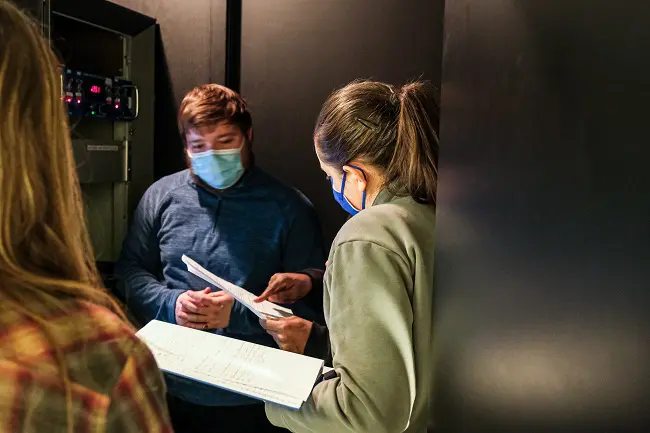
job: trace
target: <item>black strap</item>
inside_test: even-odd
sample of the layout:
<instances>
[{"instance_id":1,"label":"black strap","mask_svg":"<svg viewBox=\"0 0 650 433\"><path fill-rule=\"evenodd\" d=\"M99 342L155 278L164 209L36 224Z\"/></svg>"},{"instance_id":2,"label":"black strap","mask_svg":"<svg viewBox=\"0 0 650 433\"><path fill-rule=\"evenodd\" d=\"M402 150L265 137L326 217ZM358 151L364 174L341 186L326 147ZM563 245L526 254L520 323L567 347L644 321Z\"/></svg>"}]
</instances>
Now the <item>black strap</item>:
<instances>
[{"instance_id":1,"label":"black strap","mask_svg":"<svg viewBox=\"0 0 650 433\"><path fill-rule=\"evenodd\" d=\"M315 386L324 381L336 378L338 375L335 370L332 370L320 375L315 383L314 387Z\"/></svg>"}]
</instances>

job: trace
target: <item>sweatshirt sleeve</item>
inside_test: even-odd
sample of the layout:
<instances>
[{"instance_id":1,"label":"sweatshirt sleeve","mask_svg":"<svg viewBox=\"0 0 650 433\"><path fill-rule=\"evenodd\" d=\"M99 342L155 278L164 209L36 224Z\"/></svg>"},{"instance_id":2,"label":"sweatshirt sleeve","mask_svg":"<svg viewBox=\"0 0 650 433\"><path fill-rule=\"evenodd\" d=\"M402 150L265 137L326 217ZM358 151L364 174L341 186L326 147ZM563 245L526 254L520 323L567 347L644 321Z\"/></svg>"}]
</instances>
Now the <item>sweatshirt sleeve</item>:
<instances>
[{"instance_id":1,"label":"sweatshirt sleeve","mask_svg":"<svg viewBox=\"0 0 650 433\"><path fill-rule=\"evenodd\" d=\"M241 335L250 335L259 334L264 331L259 324L259 318L253 313L243 304L239 302L234 302L232 308L229 321L227 328L228 331ZM217 333L217 330L213 330L214 333Z\"/></svg>"},{"instance_id":2,"label":"sweatshirt sleeve","mask_svg":"<svg viewBox=\"0 0 650 433\"><path fill-rule=\"evenodd\" d=\"M312 322L312 327L305 346L304 355L324 360L326 366L330 367L332 364L332 359L329 338L329 332L326 326L321 325L316 322Z\"/></svg>"},{"instance_id":3,"label":"sweatshirt sleeve","mask_svg":"<svg viewBox=\"0 0 650 433\"><path fill-rule=\"evenodd\" d=\"M121 255L116 267L117 289L130 311L138 322L145 324L154 319L175 324L175 307L177 298L183 291L168 288L162 279L159 244L157 235L158 231L158 209L155 191L149 189L137 207L130 230L123 244Z\"/></svg>"},{"instance_id":4,"label":"sweatshirt sleeve","mask_svg":"<svg viewBox=\"0 0 650 433\"><path fill-rule=\"evenodd\" d=\"M323 308L322 273L318 275L318 270L324 266L325 258L321 228L314 209L308 199L298 192L301 199L298 203L292 201L285 211L289 216L289 226L283 249L282 272L299 273L305 273L312 278L312 289L306 299L301 299L294 304L296 313L309 320L323 321Z\"/></svg>"},{"instance_id":5,"label":"sweatshirt sleeve","mask_svg":"<svg viewBox=\"0 0 650 433\"><path fill-rule=\"evenodd\" d=\"M320 315L315 321L312 321L312 328L305 346L304 355L313 357L325 360L325 365L331 366L332 360L329 339L329 332L326 326L322 325L325 321L324 316ZM302 300L306 306L314 311L322 311L323 305L323 285L324 271L320 269L305 269L301 273L309 276L312 284L312 289Z\"/></svg>"},{"instance_id":6,"label":"sweatshirt sleeve","mask_svg":"<svg viewBox=\"0 0 650 433\"><path fill-rule=\"evenodd\" d=\"M297 412L272 404L266 404L267 416L274 425L286 428L294 432L337 433L366 431L376 433L402 431L407 428L415 397L415 371L411 330L413 318L411 302L412 281L410 267L402 256L378 244L365 241L351 241L339 245L333 253L325 283L330 299L328 324L336 378L321 382L314 389L310 398Z\"/></svg>"},{"instance_id":7,"label":"sweatshirt sleeve","mask_svg":"<svg viewBox=\"0 0 650 433\"><path fill-rule=\"evenodd\" d=\"M323 308L323 286L324 270L313 268L303 270L299 273L309 276L312 287L310 291L302 300L303 304L314 311L322 312ZM324 323L324 317L321 315L319 323Z\"/></svg>"}]
</instances>

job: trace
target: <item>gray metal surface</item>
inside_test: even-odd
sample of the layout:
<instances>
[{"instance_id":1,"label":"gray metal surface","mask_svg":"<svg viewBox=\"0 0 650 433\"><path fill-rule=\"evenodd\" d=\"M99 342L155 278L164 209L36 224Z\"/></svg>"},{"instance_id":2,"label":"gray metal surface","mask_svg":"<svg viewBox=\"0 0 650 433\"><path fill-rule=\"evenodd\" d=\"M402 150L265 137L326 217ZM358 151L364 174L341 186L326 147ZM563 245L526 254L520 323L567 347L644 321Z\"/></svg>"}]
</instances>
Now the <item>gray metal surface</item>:
<instances>
[{"instance_id":1,"label":"gray metal surface","mask_svg":"<svg viewBox=\"0 0 650 433\"><path fill-rule=\"evenodd\" d=\"M131 80L139 85L140 93L140 116L129 124L128 138L131 144L129 150L129 205L128 214L131 215L145 191L154 182L154 167L155 89L154 71L155 67L155 37L156 31L155 27L151 27L132 39L131 48Z\"/></svg>"},{"instance_id":2,"label":"gray metal surface","mask_svg":"<svg viewBox=\"0 0 650 433\"><path fill-rule=\"evenodd\" d=\"M127 232L130 216L147 187L153 182L155 51L156 28L152 19L115 6L105 5L103 1L93 0L93 4L84 4L83 10L72 7L75 1L58 0L53 7L54 44L64 59L74 59L76 67L81 70L118 75L133 82L138 88L139 118L132 122L103 120L86 118L73 120L72 131L74 155L83 192L89 228L95 250L96 261L114 262L119 256L123 239ZM100 3L108 9L120 12L114 16L96 16L91 5ZM141 25L135 37L113 33L137 25ZM106 44L110 45L112 56L96 56ZM58 8L65 11L64 18ZM149 27L142 27L143 23L149 23ZM77 9L81 15L74 16Z\"/></svg>"},{"instance_id":3,"label":"gray metal surface","mask_svg":"<svg viewBox=\"0 0 650 433\"><path fill-rule=\"evenodd\" d=\"M650 432L650 188L648 125L650 26L650 3L645 0L614 2L607 0L447 0L446 11L436 266L436 425L442 433L503 433Z\"/></svg>"},{"instance_id":4,"label":"gray metal surface","mask_svg":"<svg viewBox=\"0 0 650 433\"><path fill-rule=\"evenodd\" d=\"M81 184L92 183L103 183L122 182L126 181L126 167L124 163L127 150L127 143L123 141L113 140L103 140L73 139L72 143L79 179Z\"/></svg>"}]
</instances>

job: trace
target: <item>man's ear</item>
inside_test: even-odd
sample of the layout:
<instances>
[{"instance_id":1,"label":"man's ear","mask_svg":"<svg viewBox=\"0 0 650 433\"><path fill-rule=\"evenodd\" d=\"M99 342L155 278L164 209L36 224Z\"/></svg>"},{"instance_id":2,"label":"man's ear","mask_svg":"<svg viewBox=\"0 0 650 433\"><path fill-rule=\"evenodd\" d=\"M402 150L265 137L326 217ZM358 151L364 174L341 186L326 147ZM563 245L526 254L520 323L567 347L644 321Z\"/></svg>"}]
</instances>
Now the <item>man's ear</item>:
<instances>
[{"instance_id":1,"label":"man's ear","mask_svg":"<svg viewBox=\"0 0 650 433\"><path fill-rule=\"evenodd\" d=\"M252 125L248 130L245 135L246 139L251 143L253 142L253 130Z\"/></svg>"}]
</instances>

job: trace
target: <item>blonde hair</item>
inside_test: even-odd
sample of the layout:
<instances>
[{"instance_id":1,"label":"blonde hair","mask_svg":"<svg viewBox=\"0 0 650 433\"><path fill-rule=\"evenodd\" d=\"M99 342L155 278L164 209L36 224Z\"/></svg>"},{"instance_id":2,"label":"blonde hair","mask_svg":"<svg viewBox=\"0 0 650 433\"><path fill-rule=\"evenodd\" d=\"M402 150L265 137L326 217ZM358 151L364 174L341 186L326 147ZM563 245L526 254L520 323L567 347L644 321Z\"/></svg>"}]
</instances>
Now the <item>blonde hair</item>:
<instances>
[{"instance_id":1,"label":"blonde hair","mask_svg":"<svg viewBox=\"0 0 650 433\"><path fill-rule=\"evenodd\" d=\"M63 109L57 59L35 25L21 12L5 0L0 0L0 294L3 308L26 315L39 324L54 346L66 391L69 432L73 430L71 387L64 355L54 336L52 326L42 314L43 308L65 309L64 300L84 301L105 307L124 319L122 310L103 288L94 261L94 256L85 223L81 193L72 153L67 115Z\"/></svg>"}]
</instances>

